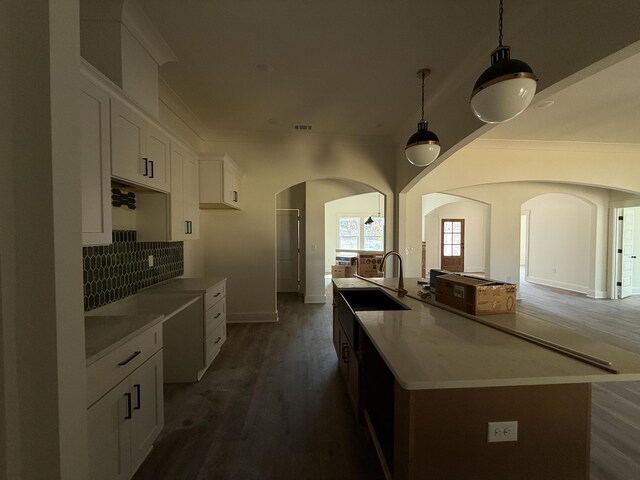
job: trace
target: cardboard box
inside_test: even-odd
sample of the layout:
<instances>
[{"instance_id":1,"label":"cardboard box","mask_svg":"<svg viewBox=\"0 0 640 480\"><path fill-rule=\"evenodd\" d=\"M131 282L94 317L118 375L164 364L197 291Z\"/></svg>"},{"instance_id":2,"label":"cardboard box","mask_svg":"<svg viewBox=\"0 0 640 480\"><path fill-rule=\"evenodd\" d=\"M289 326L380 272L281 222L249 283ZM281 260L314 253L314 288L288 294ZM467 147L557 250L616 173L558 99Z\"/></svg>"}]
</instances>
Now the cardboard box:
<instances>
[{"instance_id":1,"label":"cardboard box","mask_svg":"<svg viewBox=\"0 0 640 480\"><path fill-rule=\"evenodd\" d=\"M383 255L377 254L368 254L360 253L358 256L358 274L361 276L370 278L371 277L381 277L384 275L378 272L381 267Z\"/></svg>"},{"instance_id":2,"label":"cardboard box","mask_svg":"<svg viewBox=\"0 0 640 480\"><path fill-rule=\"evenodd\" d=\"M516 304L516 285L494 280L453 274L447 274L436 277L436 301L473 315L479 315L515 312Z\"/></svg>"},{"instance_id":3,"label":"cardboard box","mask_svg":"<svg viewBox=\"0 0 640 480\"><path fill-rule=\"evenodd\" d=\"M356 272L356 266L351 266L333 265L332 268L332 278L349 278L353 277Z\"/></svg>"}]
</instances>

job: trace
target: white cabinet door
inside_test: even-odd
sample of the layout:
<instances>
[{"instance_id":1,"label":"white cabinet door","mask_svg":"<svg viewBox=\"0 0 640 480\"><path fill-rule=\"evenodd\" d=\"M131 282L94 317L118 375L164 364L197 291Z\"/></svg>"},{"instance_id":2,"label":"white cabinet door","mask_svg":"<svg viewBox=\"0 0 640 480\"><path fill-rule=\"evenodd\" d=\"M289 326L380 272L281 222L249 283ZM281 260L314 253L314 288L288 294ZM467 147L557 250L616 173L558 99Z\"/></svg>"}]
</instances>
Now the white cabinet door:
<instances>
[{"instance_id":1,"label":"white cabinet door","mask_svg":"<svg viewBox=\"0 0 640 480\"><path fill-rule=\"evenodd\" d=\"M163 403L163 359L161 350L148 360L130 375L130 387L132 407L131 432L131 458L132 472L136 471L151 449L155 440L164 426Z\"/></svg>"},{"instance_id":2,"label":"white cabinet door","mask_svg":"<svg viewBox=\"0 0 640 480\"><path fill-rule=\"evenodd\" d=\"M171 241L177 241L184 240L187 235L188 229L188 225L185 216L184 193L184 185L183 166L185 162L186 152L179 146L172 142L171 147L171 182L170 205L171 229Z\"/></svg>"},{"instance_id":3,"label":"white cabinet door","mask_svg":"<svg viewBox=\"0 0 640 480\"><path fill-rule=\"evenodd\" d=\"M112 135L111 152L111 165L112 175L129 182L147 186L161 191L168 192L170 179L169 138L163 133L120 101L112 98L111 103L111 131Z\"/></svg>"},{"instance_id":4,"label":"white cabinet door","mask_svg":"<svg viewBox=\"0 0 640 480\"><path fill-rule=\"evenodd\" d=\"M129 381L128 377L111 390L87 411L88 435L89 480L128 480L131 474L130 421L130 404L128 396L129 392Z\"/></svg>"},{"instance_id":5,"label":"white cabinet door","mask_svg":"<svg viewBox=\"0 0 640 480\"><path fill-rule=\"evenodd\" d=\"M199 194L200 208L232 208L239 209L240 205L241 185L242 173L237 165L227 154L223 155L211 155L206 158L200 160L199 182L200 190Z\"/></svg>"},{"instance_id":6,"label":"white cabinet door","mask_svg":"<svg viewBox=\"0 0 640 480\"><path fill-rule=\"evenodd\" d=\"M169 169L170 165L169 152L169 138L156 128L147 123L145 131L145 137L146 145L144 161L145 159L148 167L145 184L156 189L168 192L170 190L169 186L170 176Z\"/></svg>"},{"instance_id":7,"label":"white cabinet door","mask_svg":"<svg viewBox=\"0 0 640 480\"><path fill-rule=\"evenodd\" d=\"M184 217L186 222L189 222L188 227L189 232L186 239L199 239L199 179L198 162L194 155L187 155L183 164L184 206Z\"/></svg>"},{"instance_id":8,"label":"white cabinet door","mask_svg":"<svg viewBox=\"0 0 640 480\"><path fill-rule=\"evenodd\" d=\"M145 184L145 170L148 174L149 165L144 160L144 141L145 137L144 126L144 120L133 112L123 104L115 99L111 99L111 126L112 134L111 153L112 157L111 164L112 176L142 184Z\"/></svg>"},{"instance_id":9,"label":"white cabinet door","mask_svg":"<svg viewBox=\"0 0 640 480\"><path fill-rule=\"evenodd\" d=\"M79 137L81 160L82 209L82 223L83 245L112 244L111 198L110 185L111 166L110 159L109 96L95 85L85 78L81 76L80 85L80 133Z\"/></svg>"}]
</instances>

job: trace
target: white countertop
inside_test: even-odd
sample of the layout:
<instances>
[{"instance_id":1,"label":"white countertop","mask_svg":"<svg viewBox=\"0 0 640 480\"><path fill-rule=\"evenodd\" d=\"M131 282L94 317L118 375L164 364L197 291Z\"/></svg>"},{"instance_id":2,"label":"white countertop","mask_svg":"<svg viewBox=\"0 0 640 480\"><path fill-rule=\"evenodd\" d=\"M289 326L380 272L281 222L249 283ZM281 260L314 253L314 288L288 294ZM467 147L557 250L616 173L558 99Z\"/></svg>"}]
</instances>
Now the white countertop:
<instances>
[{"instance_id":1,"label":"white countertop","mask_svg":"<svg viewBox=\"0 0 640 480\"><path fill-rule=\"evenodd\" d=\"M206 277L202 278L180 278L167 281L139 291L138 293L96 309L85 312L85 350L87 366L91 364L146 330L164 321L195 302L210 288L226 279L218 277Z\"/></svg>"},{"instance_id":2,"label":"white countertop","mask_svg":"<svg viewBox=\"0 0 640 480\"><path fill-rule=\"evenodd\" d=\"M569 329L519 313L479 316L480 320L529 334L610 361L619 374L612 374L601 369L474 321L466 314L453 312L407 297L399 298L394 292L384 290L412 309L404 311L356 311L356 317L367 335L376 347L401 386L406 389L431 389L602 382L640 380L640 355L580 335ZM339 289L362 288L378 288L369 281L356 278L334 279L334 283ZM405 287L411 295L419 290L416 278L405 279ZM372 281L388 286L397 287L397 279L377 278Z\"/></svg>"}]
</instances>

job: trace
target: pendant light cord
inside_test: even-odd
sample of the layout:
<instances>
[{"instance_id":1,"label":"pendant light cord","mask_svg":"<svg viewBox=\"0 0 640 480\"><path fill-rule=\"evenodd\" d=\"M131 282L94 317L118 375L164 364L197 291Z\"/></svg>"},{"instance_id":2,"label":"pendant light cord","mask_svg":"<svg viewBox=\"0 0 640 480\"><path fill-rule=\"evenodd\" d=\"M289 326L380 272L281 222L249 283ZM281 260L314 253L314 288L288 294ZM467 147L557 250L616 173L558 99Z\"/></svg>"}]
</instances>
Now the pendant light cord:
<instances>
[{"instance_id":1,"label":"pendant light cord","mask_svg":"<svg viewBox=\"0 0 640 480\"><path fill-rule=\"evenodd\" d=\"M422 75L422 110L421 121L424 122L424 106L425 102L424 93L425 73L423 70Z\"/></svg>"},{"instance_id":2,"label":"pendant light cord","mask_svg":"<svg viewBox=\"0 0 640 480\"><path fill-rule=\"evenodd\" d=\"M503 0L500 0L499 5L499 47L502 47L503 45Z\"/></svg>"}]
</instances>

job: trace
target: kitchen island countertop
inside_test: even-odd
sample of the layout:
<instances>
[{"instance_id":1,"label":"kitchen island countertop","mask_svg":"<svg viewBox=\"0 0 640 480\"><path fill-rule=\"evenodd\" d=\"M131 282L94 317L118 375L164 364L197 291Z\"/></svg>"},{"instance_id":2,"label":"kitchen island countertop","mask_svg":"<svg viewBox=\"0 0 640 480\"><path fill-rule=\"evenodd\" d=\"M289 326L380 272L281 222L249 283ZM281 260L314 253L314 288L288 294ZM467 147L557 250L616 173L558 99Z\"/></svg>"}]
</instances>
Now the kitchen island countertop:
<instances>
[{"instance_id":1,"label":"kitchen island countertop","mask_svg":"<svg viewBox=\"0 0 640 480\"><path fill-rule=\"evenodd\" d=\"M521 313L484 315L477 318L484 322L526 333L611 362L611 367L620 373L613 373L475 321L467 314L460 312L455 313L434 302L426 303L407 296L400 298L392 290L397 284L397 278L378 278L374 279L347 278L332 280L338 290L386 287L389 294L411 309L398 311L356 311L356 317L360 325L377 349L400 385L407 390L582 383L640 380L640 356L621 348L585 337L569 329ZM407 278L404 283L410 295L419 290L416 278Z\"/></svg>"}]
</instances>

